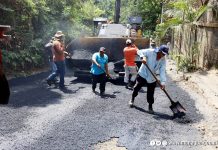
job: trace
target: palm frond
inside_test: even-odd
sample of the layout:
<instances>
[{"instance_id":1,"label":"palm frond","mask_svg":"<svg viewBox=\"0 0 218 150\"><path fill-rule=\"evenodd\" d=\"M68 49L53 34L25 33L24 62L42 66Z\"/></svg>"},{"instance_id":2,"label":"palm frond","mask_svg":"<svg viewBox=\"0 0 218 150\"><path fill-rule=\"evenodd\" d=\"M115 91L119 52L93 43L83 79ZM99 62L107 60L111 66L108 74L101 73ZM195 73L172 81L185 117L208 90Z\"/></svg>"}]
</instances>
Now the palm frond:
<instances>
[{"instance_id":1,"label":"palm frond","mask_svg":"<svg viewBox=\"0 0 218 150\"><path fill-rule=\"evenodd\" d=\"M164 36L168 30L170 28L174 26L178 25L182 23L182 20L179 18L173 18L169 19L163 23L162 23L158 25L157 24L156 31L157 35L161 38L164 37Z\"/></svg>"}]
</instances>

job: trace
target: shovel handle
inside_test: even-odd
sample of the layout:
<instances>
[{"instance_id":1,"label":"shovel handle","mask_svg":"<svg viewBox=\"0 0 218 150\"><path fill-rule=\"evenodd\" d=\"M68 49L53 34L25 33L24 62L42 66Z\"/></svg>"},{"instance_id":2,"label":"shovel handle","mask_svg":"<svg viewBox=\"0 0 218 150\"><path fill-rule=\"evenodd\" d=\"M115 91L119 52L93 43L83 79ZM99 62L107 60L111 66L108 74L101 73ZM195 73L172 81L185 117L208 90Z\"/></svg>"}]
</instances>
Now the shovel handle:
<instances>
[{"instance_id":1,"label":"shovel handle","mask_svg":"<svg viewBox=\"0 0 218 150\"><path fill-rule=\"evenodd\" d=\"M103 71L106 75L106 71L101 67L98 67ZM108 78L110 79L114 79L110 76Z\"/></svg>"},{"instance_id":2,"label":"shovel handle","mask_svg":"<svg viewBox=\"0 0 218 150\"><path fill-rule=\"evenodd\" d=\"M162 87L161 83L160 82L155 75L151 70L149 66L148 66L146 62L145 65L149 71L155 79L159 86ZM167 96L169 99L172 105L173 104L175 103L171 98L167 92L166 90L161 88Z\"/></svg>"}]
</instances>

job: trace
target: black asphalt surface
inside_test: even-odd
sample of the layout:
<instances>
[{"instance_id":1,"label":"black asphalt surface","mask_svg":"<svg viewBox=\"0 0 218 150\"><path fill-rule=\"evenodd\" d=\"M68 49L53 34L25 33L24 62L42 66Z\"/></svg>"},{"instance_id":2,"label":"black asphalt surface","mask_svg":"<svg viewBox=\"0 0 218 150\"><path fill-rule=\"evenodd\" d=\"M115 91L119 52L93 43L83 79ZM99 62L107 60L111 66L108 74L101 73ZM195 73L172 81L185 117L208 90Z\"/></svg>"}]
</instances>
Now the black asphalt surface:
<instances>
[{"instance_id":1,"label":"black asphalt surface","mask_svg":"<svg viewBox=\"0 0 218 150\"><path fill-rule=\"evenodd\" d=\"M136 108L129 108L128 103L131 96L131 90L126 89L122 84L117 83L116 85L108 82L106 86L106 95L102 97L97 94L92 93L90 79L88 78L78 79L74 77L69 73L65 78L66 90L61 90L54 86L49 87L44 80L49 73L42 73L30 77L14 79L9 81L11 89L11 95L9 105L0 105L0 150L11 150L66 150L94 149L93 145L99 142L103 142L111 138L115 137L119 138L118 145L123 146L130 150L161 149L171 150L180 149L199 149L203 147L188 144L183 142L203 141L202 136L198 130L193 125L203 119L201 114L198 113L194 103L193 96L187 93L168 78L167 89L173 100L180 102L188 110L186 116L182 118L172 119L172 113L169 108L170 102L163 92L158 88L156 88L154 108L155 114L149 114L147 110L148 106L146 99L146 86L141 90L135 101ZM153 145L154 140L158 143Z\"/></svg>"}]
</instances>

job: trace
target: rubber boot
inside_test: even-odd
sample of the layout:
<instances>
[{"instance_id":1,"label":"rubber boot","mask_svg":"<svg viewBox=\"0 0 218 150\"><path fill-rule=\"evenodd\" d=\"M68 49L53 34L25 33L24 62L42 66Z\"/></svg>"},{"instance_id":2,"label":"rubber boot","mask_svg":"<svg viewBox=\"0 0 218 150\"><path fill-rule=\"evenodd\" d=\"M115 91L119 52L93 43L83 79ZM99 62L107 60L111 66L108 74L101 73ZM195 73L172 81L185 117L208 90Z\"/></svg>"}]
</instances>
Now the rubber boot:
<instances>
[{"instance_id":1,"label":"rubber boot","mask_svg":"<svg viewBox=\"0 0 218 150\"><path fill-rule=\"evenodd\" d=\"M131 98L129 101L129 106L131 109L134 105L134 98Z\"/></svg>"},{"instance_id":2,"label":"rubber boot","mask_svg":"<svg viewBox=\"0 0 218 150\"><path fill-rule=\"evenodd\" d=\"M134 89L133 88L135 84L135 82L131 81L130 81L128 86L129 86L130 89Z\"/></svg>"},{"instance_id":3,"label":"rubber boot","mask_svg":"<svg viewBox=\"0 0 218 150\"><path fill-rule=\"evenodd\" d=\"M152 104L148 104L150 105L148 107L149 113L153 114L154 113L153 109Z\"/></svg>"}]
</instances>

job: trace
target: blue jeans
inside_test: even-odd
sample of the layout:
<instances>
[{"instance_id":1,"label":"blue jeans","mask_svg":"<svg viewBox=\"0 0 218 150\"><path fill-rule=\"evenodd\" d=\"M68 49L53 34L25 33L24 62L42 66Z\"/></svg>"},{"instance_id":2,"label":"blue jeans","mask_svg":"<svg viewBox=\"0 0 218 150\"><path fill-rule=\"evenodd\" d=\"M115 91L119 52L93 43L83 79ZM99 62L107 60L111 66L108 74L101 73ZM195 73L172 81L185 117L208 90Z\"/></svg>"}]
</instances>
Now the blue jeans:
<instances>
[{"instance_id":1,"label":"blue jeans","mask_svg":"<svg viewBox=\"0 0 218 150\"><path fill-rule=\"evenodd\" d=\"M60 80L59 85L60 87L64 87L64 83L65 69L65 61L56 61L54 62L57 68L57 70L50 75L49 76L47 79L49 81L54 81L55 77L57 77L59 75L60 76Z\"/></svg>"},{"instance_id":2,"label":"blue jeans","mask_svg":"<svg viewBox=\"0 0 218 150\"><path fill-rule=\"evenodd\" d=\"M51 71L52 73L56 71L57 69L56 65L54 61L50 61L50 65Z\"/></svg>"}]
</instances>

